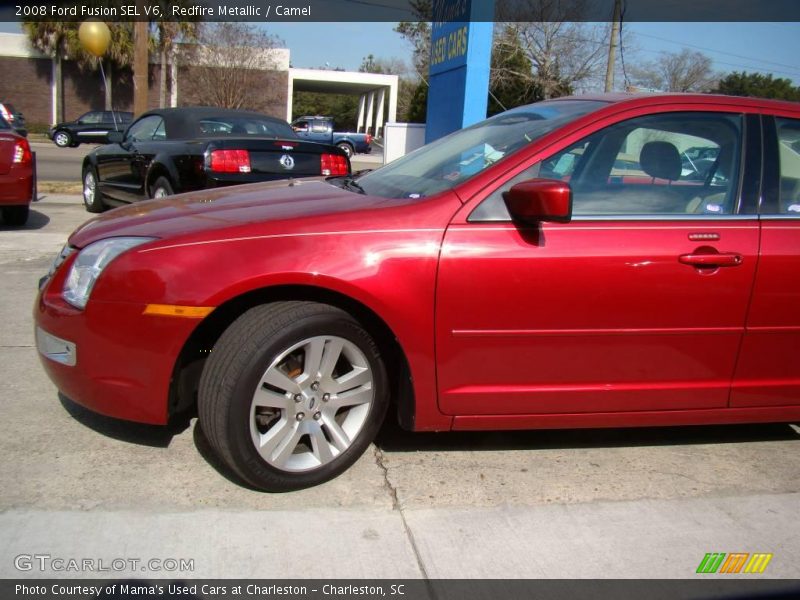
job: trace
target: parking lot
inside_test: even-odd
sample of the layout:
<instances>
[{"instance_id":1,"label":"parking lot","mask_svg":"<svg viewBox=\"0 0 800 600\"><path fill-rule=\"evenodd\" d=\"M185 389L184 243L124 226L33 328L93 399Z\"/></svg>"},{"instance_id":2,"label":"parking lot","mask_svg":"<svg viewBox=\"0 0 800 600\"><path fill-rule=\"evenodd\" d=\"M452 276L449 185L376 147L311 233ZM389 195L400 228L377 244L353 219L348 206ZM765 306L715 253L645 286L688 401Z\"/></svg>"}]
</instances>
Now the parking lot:
<instances>
[{"instance_id":1,"label":"parking lot","mask_svg":"<svg viewBox=\"0 0 800 600\"><path fill-rule=\"evenodd\" d=\"M192 559L194 569L147 576L217 577L546 578L690 578L707 552L763 552L774 554L764 577L799 577L800 431L794 424L650 429L418 434L405 433L388 422L374 446L343 476L322 486L299 492L271 495L253 491L236 482L215 459L195 419L164 429L115 421L88 412L58 394L41 369L33 342L31 314L37 283L72 230L88 217L77 195L42 194L25 229L0 228L0 277L2 281L0 352L5 375L0 382L3 417L0 428L0 577L89 576L94 573L17 570L15 556L41 554L67 558ZM99 574L116 577L144 575L133 570Z\"/></svg>"}]
</instances>

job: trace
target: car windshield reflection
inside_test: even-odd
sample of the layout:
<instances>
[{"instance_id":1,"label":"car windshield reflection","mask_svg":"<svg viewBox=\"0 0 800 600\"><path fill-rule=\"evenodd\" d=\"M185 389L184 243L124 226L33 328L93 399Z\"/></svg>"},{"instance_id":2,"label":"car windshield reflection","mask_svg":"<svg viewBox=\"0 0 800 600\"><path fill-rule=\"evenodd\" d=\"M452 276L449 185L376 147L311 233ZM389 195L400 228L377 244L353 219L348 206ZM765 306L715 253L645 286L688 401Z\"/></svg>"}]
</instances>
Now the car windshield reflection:
<instances>
[{"instance_id":1,"label":"car windshield reflection","mask_svg":"<svg viewBox=\"0 0 800 600\"><path fill-rule=\"evenodd\" d=\"M359 184L367 194L390 198L422 198L450 189L476 175L498 161L507 157L559 127L602 106L605 102L584 100L543 102L514 109L495 116L487 120L444 137L358 179Z\"/></svg>"}]
</instances>

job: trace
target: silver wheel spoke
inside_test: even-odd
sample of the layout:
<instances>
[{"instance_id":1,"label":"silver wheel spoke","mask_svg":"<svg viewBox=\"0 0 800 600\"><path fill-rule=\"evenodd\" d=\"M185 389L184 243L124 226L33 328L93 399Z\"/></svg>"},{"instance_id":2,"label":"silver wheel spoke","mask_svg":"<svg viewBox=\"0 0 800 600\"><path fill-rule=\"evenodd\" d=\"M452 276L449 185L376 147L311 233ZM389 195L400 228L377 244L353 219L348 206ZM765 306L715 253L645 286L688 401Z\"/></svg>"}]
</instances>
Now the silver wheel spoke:
<instances>
[{"instance_id":1,"label":"silver wheel spoke","mask_svg":"<svg viewBox=\"0 0 800 600\"><path fill-rule=\"evenodd\" d=\"M337 379L333 380L333 391L338 392L355 388L365 384L371 382L372 378L371 371L366 367L353 366L353 370L349 372Z\"/></svg>"},{"instance_id":2,"label":"silver wheel spoke","mask_svg":"<svg viewBox=\"0 0 800 600\"><path fill-rule=\"evenodd\" d=\"M304 375L308 378L316 379L319 375L326 345L325 338L318 337L311 340L305 347L304 371Z\"/></svg>"},{"instance_id":3,"label":"silver wheel spoke","mask_svg":"<svg viewBox=\"0 0 800 600\"><path fill-rule=\"evenodd\" d=\"M302 436L301 428L298 426L292 428L290 432L284 436L282 441L278 445L273 455L274 456L273 461L276 466L281 467L285 466L295 449Z\"/></svg>"},{"instance_id":4,"label":"silver wheel spoke","mask_svg":"<svg viewBox=\"0 0 800 600\"><path fill-rule=\"evenodd\" d=\"M256 445L259 452L269 463L273 462L272 455L275 449L286 437L291 435L292 431L296 424L285 417L269 429L264 435L258 435L259 439Z\"/></svg>"},{"instance_id":5,"label":"silver wheel spoke","mask_svg":"<svg viewBox=\"0 0 800 600\"><path fill-rule=\"evenodd\" d=\"M262 386L257 389L253 399L253 402L256 407L263 407L278 408L286 410L291 405L291 401L286 396L265 388Z\"/></svg>"},{"instance_id":6,"label":"silver wheel spoke","mask_svg":"<svg viewBox=\"0 0 800 600\"><path fill-rule=\"evenodd\" d=\"M343 451L347 449L351 444L351 440L347 434L335 420L331 417L325 419L323 425L329 433L334 445L338 450Z\"/></svg>"},{"instance_id":7,"label":"silver wheel spoke","mask_svg":"<svg viewBox=\"0 0 800 600\"><path fill-rule=\"evenodd\" d=\"M319 460L321 464L325 464L334 458L334 456L329 443L320 427L316 426L312 430L310 435L313 449L314 456Z\"/></svg>"},{"instance_id":8,"label":"silver wheel spoke","mask_svg":"<svg viewBox=\"0 0 800 600\"><path fill-rule=\"evenodd\" d=\"M300 388L297 382L290 378L278 368L277 363L268 369L263 378L263 381L273 386L286 391L295 393L300 392Z\"/></svg>"},{"instance_id":9,"label":"silver wheel spoke","mask_svg":"<svg viewBox=\"0 0 800 600\"><path fill-rule=\"evenodd\" d=\"M319 369L320 376L325 379L332 378L333 371L341 355L344 344L344 340L340 338L326 340L325 349Z\"/></svg>"},{"instance_id":10,"label":"silver wheel spoke","mask_svg":"<svg viewBox=\"0 0 800 600\"><path fill-rule=\"evenodd\" d=\"M371 386L362 386L362 387L339 394L335 399L330 402L331 406L336 409L370 403L373 397L373 392Z\"/></svg>"}]
</instances>

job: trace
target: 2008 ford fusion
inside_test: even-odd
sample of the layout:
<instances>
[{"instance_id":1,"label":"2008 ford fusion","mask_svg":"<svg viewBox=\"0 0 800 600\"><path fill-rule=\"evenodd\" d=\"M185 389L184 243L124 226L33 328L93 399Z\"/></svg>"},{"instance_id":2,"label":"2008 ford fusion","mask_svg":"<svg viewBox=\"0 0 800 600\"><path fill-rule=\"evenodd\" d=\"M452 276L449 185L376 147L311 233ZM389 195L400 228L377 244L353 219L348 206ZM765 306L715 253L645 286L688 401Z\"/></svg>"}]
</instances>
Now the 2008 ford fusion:
<instances>
[{"instance_id":1,"label":"2008 ford fusion","mask_svg":"<svg viewBox=\"0 0 800 600\"><path fill-rule=\"evenodd\" d=\"M613 95L565 98L517 108L443 138L371 173L201 191L113 210L74 231L43 284L35 308L37 346L47 373L66 396L100 414L161 425L173 415L197 405L200 424L221 458L245 481L267 491L291 490L317 484L340 474L367 448L386 417L413 431L637 426L788 421L800 419L800 276L800 104L704 95Z\"/></svg>"}]
</instances>

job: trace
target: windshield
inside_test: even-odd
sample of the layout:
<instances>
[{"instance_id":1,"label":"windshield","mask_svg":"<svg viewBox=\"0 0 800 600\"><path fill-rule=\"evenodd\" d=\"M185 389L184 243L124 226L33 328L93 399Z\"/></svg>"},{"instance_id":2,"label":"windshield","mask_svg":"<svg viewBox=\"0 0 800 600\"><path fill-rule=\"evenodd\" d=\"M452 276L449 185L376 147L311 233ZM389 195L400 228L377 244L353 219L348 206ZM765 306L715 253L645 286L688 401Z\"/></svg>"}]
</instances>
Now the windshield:
<instances>
[{"instance_id":1,"label":"windshield","mask_svg":"<svg viewBox=\"0 0 800 600\"><path fill-rule=\"evenodd\" d=\"M450 189L557 128L604 105L600 101L567 100L538 103L510 110L433 142L377 170L357 178L358 185L367 194L390 198L421 198Z\"/></svg>"}]
</instances>

